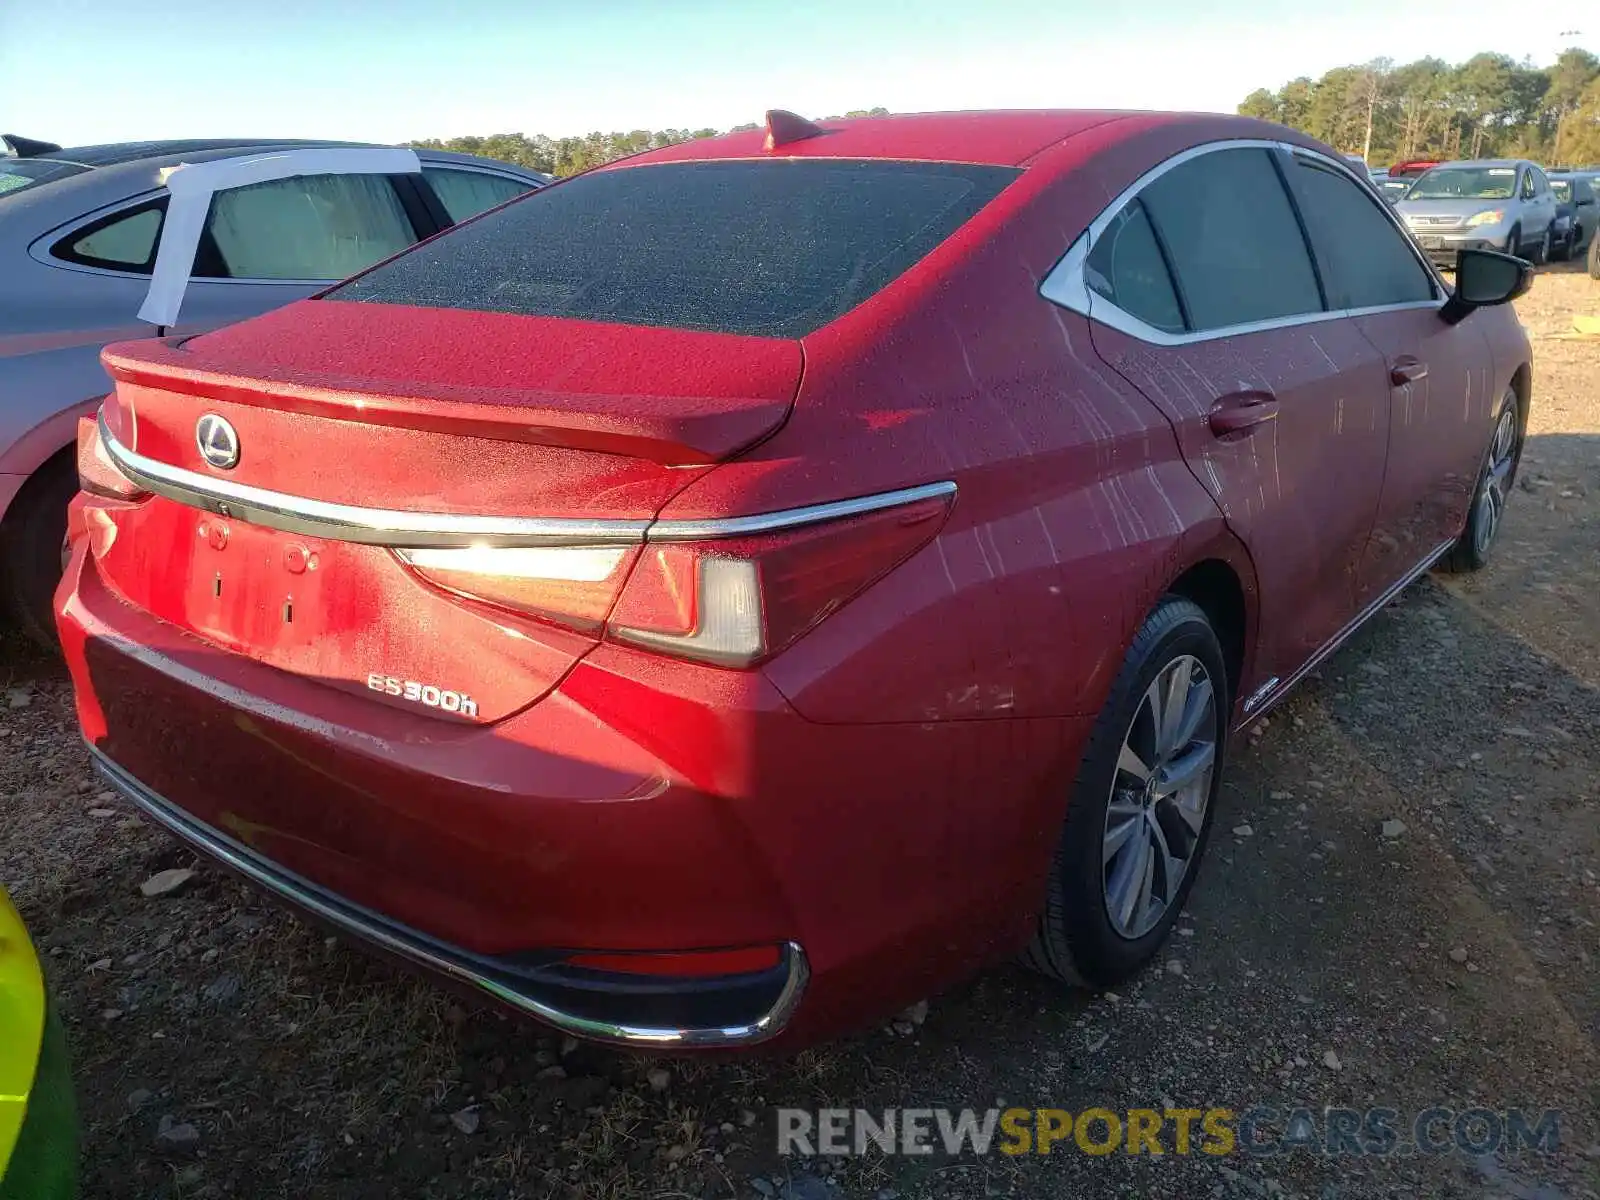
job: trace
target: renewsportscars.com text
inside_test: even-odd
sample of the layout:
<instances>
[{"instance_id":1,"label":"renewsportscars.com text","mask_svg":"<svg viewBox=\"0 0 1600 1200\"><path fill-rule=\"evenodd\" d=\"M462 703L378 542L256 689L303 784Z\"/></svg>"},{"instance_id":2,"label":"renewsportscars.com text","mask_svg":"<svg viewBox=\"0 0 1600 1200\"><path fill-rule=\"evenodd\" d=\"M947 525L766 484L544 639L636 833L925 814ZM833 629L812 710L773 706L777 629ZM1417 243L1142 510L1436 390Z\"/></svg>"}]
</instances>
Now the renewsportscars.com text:
<instances>
[{"instance_id":1,"label":"renewsportscars.com text","mask_svg":"<svg viewBox=\"0 0 1600 1200\"><path fill-rule=\"evenodd\" d=\"M1561 1114L1549 1109L1533 1115L1517 1109L1431 1107L1409 1114L1390 1108L1289 1107L1258 1105L1239 1110L1220 1107L1109 1110L1098 1106L1075 1112L1059 1108L951 1109L944 1108L776 1110L778 1153L785 1155L945 1154L1016 1155L1061 1153L1150 1155L1273 1156L1298 1152L1331 1156L1516 1152L1554 1153L1559 1147Z\"/></svg>"}]
</instances>

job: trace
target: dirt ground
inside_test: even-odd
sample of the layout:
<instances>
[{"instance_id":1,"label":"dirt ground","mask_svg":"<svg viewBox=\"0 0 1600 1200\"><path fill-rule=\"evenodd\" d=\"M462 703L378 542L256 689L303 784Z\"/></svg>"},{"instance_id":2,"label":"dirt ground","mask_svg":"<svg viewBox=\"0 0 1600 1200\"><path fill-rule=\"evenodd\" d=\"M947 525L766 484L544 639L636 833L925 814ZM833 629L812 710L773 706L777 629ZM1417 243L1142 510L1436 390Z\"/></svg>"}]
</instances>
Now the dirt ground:
<instances>
[{"instance_id":1,"label":"dirt ground","mask_svg":"<svg viewBox=\"0 0 1600 1200\"><path fill-rule=\"evenodd\" d=\"M69 1030L84 1113L86 1197L866 1197L1464 1197L1567 1200L1600 1196L1600 445L1600 343L1562 339L1576 312L1600 313L1600 285L1569 269L1549 269L1518 308L1536 339L1535 398L1523 471L1492 567L1475 577L1423 579L1333 658L1234 760L1209 858L1165 962L1113 997L1063 994L1018 969L997 969L934 1001L924 1023L880 1030L785 1061L660 1061L573 1045L454 999L306 926L205 866L98 792L72 724L68 684L57 667L13 643L0 649L0 875L34 932ZM1085 1156L862 1158L828 1169L776 1155L772 1110L777 1106L993 1106L1308 1108L1561 1110L1557 1154L1330 1157ZM156 870L198 866L185 891L147 900L138 888Z\"/></svg>"}]
</instances>

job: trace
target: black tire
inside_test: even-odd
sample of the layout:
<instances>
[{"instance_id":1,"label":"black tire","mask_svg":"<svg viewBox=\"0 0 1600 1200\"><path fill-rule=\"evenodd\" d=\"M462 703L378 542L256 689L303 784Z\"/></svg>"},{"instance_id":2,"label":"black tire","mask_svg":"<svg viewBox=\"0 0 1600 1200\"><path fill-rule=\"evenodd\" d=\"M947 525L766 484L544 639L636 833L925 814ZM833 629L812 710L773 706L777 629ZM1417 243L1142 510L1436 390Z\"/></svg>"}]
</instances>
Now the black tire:
<instances>
[{"instance_id":1,"label":"black tire","mask_svg":"<svg viewBox=\"0 0 1600 1200\"><path fill-rule=\"evenodd\" d=\"M1544 232L1531 260L1536 265L1546 265L1550 260L1553 239L1550 227L1548 225Z\"/></svg>"},{"instance_id":2,"label":"black tire","mask_svg":"<svg viewBox=\"0 0 1600 1200\"><path fill-rule=\"evenodd\" d=\"M1441 561L1441 568L1448 573L1465 573L1480 570L1488 564L1496 538L1503 523L1503 508L1513 492L1523 441L1523 424L1518 397L1514 389L1508 388L1491 426L1490 445L1486 448L1476 481L1465 527L1454 545ZM1491 519L1486 516L1481 501L1489 473L1495 462L1495 433L1509 410L1515 431L1508 468L1501 487L1500 514ZM1487 537L1483 536L1486 523L1488 527Z\"/></svg>"},{"instance_id":3,"label":"black tire","mask_svg":"<svg viewBox=\"0 0 1600 1200\"><path fill-rule=\"evenodd\" d=\"M1168 594L1145 620L1127 653L1104 709L1096 722L1074 782L1062 833L1047 883L1045 903L1035 936L1023 957L1024 964L1058 981L1079 987L1104 988L1118 984L1145 966L1157 953L1181 911L1200 868L1211 830L1226 760L1226 737L1231 705L1228 677L1220 643L1203 609L1186 598ZM1106 905L1104 851L1107 815L1124 740L1138 716L1147 689L1169 664L1187 654L1199 661L1213 685L1215 708L1215 753L1202 828L1193 842L1183 880L1158 921L1143 935L1131 941L1116 931Z\"/></svg>"},{"instance_id":4,"label":"black tire","mask_svg":"<svg viewBox=\"0 0 1600 1200\"><path fill-rule=\"evenodd\" d=\"M1560 241L1551 243L1550 256L1551 261L1565 262L1570 259L1574 247L1575 235L1574 229L1569 226L1568 230Z\"/></svg>"},{"instance_id":5,"label":"black tire","mask_svg":"<svg viewBox=\"0 0 1600 1200\"><path fill-rule=\"evenodd\" d=\"M1594 279L1600 280L1600 229L1590 239L1587 258L1587 270L1590 277Z\"/></svg>"},{"instance_id":6,"label":"black tire","mask_svg":"<svg viewBox=\"0 0 1600 1200\"><path fill-rule=\"evenodd\" d=\"M1508 236L1505 253L1521 257L1522 239L1520 225L1512 229Z\"/></svg>"},{"instance_id":7,"label":"black tire","mask_svg":"<svg viewBox=\"0 0 1600 1200\"><path fill-rule=\"evenodd\" d=\"M32 476L17 495L0 526L0 576L4 602L15 625L42 647L54 650L58 645L52 601L61 571L67 507L78 487L75 463L69 455L53 459Z\"/></svg>"}]
</instances>

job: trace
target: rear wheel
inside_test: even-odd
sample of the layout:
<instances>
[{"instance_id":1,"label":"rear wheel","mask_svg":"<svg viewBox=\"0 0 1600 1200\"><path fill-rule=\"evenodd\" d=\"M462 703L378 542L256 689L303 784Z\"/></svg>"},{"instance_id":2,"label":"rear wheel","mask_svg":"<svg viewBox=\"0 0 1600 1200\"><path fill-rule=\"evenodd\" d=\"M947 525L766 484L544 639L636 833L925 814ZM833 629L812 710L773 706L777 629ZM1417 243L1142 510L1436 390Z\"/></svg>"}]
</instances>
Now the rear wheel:
<instances>
[{"instance_id":1,"label":"rear wheel","mask_svg":"<svg viewBox=\"0 0 1600 1200\"><path fill-rule=\"evenodd\" d=\"M1443 561L1445 570L1456 573L1479 570L1487 564L1492 546L1501 526L1507 501L1510 495L1521 450L1521 434L1518 399L1514 389L1508 389L1503 399L1479 475L1477 486L1465 529Z\"/></svg>"},{"instance_id":2,"label":"rear wheel","mask_svg":"<svg viewBox=\"0 0 1600 1200\"><path fill-rule=\"evenodd\" d=\"M1513 255L1520 256L1522 243L1520 227L1513 227L1507 238L1505 253Z\"/></svg>"},{"instance_id":3,"label":"rear wheel","mask_svg":"<svg viewBox=\"0 0 1600 1200\"><path fill-rule=\"evenodd\" d=\"M1550 251L1550 257L1552 261L1567 261L1571 256L1576 238L1576 228L1570 225L1562 238L1552 243Z\"/></svg>"},{"instance_id":4,"label":"rear wheel","mask_svg":"<svg viewBox=\"0 0 1600 1200\"><path fill-rule=\"evenodd\" d=\"M70 456L62 456L48 463L30 478L16 497L0 527L0 572L6 605L16 625L44 648L54 649L58 645L53 612L53 595L60 579L67 507L78 487L75 466Z\"/></svg>"},{"instance_id":5,"label":"rear wheel","mask_svg":"<svg viewBox=\"0 0 1600 1200\"><path fill-rule=\"evenodd\" d=\"M1544 265L1550 261L1552 245L1552 230L1547 226L1535 251L1532 260L1535 265Z\"/></svg>"},{"instance_id":6,"label":"rear wheel","mask_svg":"<svg viewBox=\"0 0 1600 1200\"><path fill-rule=\"evenodd\" d=\"M1187 599L1168 595L1141 626L1093 731L1074 785L1037 933L1023 961L1048 976L1074 984L1108 988L1136 972L1156 954L1182 909L1208 839L1223 766L1230 691L1220 643L1203 610Z\"/></svg>"}]
</instances>

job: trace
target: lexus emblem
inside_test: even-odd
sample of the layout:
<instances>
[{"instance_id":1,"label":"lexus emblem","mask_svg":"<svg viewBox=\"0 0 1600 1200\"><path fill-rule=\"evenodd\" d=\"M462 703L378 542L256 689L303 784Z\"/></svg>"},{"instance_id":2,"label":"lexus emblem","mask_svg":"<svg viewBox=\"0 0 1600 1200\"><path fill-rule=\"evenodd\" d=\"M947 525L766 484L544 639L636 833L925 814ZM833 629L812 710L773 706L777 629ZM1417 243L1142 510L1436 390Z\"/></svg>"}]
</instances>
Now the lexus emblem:
<instances>
[{"instance_id":1,"label":"lexus emblem","mask_svg":"<svg viewBox=\"0 0 1600 1200\"><path fill-rule=\"evenodd\" d=\"M240 446L238 436L233 426L221 416L213 413L207 413L200 418L196 427L196 442L201 455L209 465L222 470L232 469L240 460Z\"/></svg>"}]
</instances>

